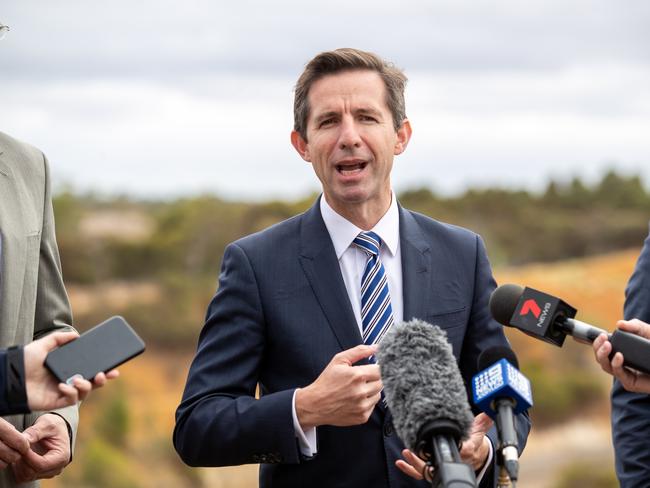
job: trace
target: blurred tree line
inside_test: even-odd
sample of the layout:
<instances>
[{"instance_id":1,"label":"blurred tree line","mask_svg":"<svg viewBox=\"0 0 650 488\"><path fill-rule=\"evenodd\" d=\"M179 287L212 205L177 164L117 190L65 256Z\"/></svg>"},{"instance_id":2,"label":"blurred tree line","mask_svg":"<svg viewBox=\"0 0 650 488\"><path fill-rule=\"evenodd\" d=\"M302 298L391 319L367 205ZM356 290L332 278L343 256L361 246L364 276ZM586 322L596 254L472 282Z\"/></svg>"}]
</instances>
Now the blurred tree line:
<instances>
[{"instance_id":1,"label":"blurred tree line","mask_svg":"<svg viewBox=\"0 0 650 488\"><path fill-rule=\"evenodd\" d=\"M598 254L624 248L640 246L647 234L650 215L650 196L638 176L623 176L609 170L596 185L587 186L577 177L567 183L550 182L543 193L535 194L524 191L500 189L471 190L455 198L440 198L425 189L406 192L400 196L401 203L405 206L444 221L467 227L481 234L485 240L493 264L516 265L541 261L552 261Z\"/></svg>"},{"instance_id":2,"label":"blurred tree line","mask_svg":"<svg viewBox=\"0 0 650 488\"><path fill-rule=\"evenodd\" d=\"M71 191L62 191L54 200L58 239L66 283L88 287L110 282L153 282L159 288L160 298L155 304L128 304L121 310L98 307L78 318L88 326L114 313L120 313L132 321L149 341L163 345L195 344L206 306L216 289L220 260L226 245L234 240L304 211L313 203L316 195L295 202L275 201L259 203L232 202L206 195L169 201L141 201L124 198L104 199L91 195L78 195ZM440 220L470 228L484 237L493 264L516 265L534 261L550 261L596 254L640 245L647 234L650 215L650 196L638 176L623 176L610 170L596 184L586 185L578 177L567 183L551 181L544 192L537 194L525 191L501 189L471 189L458 196L444 197L424 188L403 192L398 197L402 205ZM145 235L131 236L123 229L119 216L131 213L147 216L151 228ZM100 234L84 231L86 222L107 211L115 213L112 231Z\"/></svg>"}]
</instances>

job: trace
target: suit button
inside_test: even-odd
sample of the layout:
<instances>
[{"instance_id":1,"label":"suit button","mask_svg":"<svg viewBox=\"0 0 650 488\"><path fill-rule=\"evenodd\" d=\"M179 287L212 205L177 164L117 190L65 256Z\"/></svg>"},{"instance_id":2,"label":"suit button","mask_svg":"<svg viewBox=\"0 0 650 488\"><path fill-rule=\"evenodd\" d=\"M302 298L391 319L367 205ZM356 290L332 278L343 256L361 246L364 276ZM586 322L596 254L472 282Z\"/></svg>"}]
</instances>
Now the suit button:
<instances>
[{"instance_id":1,"label":"suit button","mask_svg":"<svg viewBox=\"0 0 650 488\"><path fill-rule=\"evenodd\" d=\"M393 434L394 430L392 422L389 421L384 424L383 429L384 436L389 437Z\"/></svg>"}]
</instances>

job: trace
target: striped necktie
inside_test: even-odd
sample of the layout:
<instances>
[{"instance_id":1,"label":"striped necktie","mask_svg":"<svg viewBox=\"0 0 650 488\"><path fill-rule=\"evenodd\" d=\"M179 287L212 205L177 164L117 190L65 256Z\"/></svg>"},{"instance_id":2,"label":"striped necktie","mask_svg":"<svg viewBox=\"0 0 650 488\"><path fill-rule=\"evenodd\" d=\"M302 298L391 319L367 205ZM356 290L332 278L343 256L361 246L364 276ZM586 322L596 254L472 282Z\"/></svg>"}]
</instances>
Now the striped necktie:
<instances>
[{"instance_id":1,"label":"striped necktie","mask_svg":"<svg viewBox=\"0 0 650 488\"><path fill-rule=\"evenodd\" d=\"M362 336L364 344L369 345L379 343L384 335L394 323L387 278L384 267L379 258L379 251L381 244L381 238L374 232L362 232L352 242L367 254L367 259L361 283L361 302Z\"/></svg>"}]
</instances>

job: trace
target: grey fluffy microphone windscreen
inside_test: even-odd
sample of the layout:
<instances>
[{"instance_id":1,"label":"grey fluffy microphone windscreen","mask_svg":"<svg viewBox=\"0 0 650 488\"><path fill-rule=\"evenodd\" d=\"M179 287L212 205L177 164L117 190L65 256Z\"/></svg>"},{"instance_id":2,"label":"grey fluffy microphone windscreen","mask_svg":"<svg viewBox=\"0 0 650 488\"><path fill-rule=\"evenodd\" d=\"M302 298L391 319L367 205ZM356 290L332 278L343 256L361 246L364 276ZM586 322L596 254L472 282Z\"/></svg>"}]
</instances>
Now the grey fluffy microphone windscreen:
<instances>
[{"instance_id":1,"label":"grey fluffy microphone windscreen","mask_svg":"<svg viewBox=\"0 0 650 488\"><path fill-rule=\"evenodd\" d=\"M394 325L381 341L377 354L386 400L393 416L393 423L398 434L407 447L417 454L418 450L419 433L422 427L438 420L450 421L458 426L461 439L466 439L473 422L473 416L468 403L466 389L446 334L438 327L419 320L412 321Z\"/></svg>"}]
</instances>

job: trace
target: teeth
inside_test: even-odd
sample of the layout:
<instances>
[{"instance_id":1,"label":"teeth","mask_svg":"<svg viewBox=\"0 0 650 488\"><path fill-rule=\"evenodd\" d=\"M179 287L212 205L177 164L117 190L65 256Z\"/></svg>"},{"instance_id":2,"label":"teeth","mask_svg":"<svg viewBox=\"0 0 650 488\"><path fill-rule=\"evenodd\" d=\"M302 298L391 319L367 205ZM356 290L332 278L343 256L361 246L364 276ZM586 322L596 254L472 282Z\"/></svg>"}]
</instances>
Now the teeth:
<instances>
[{"instance_id":1,"label":"teeth","mask_svg":"<svg viewBox=\"0 0 650 488\"><path fill-rule=\"evenodd\" d=\"M351 173L360 171L364 169L366 165L365 161L364 163L360 163L351 165L337 165L337 170L342 173Z\"/></svg>"}]
</instances>

